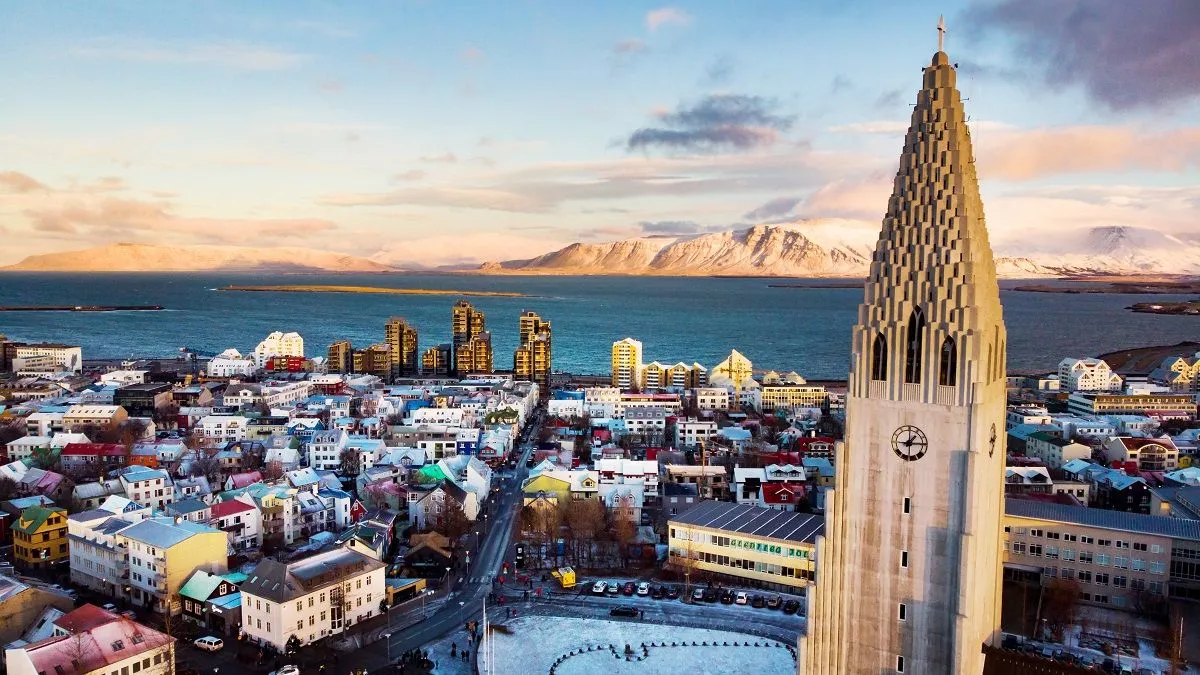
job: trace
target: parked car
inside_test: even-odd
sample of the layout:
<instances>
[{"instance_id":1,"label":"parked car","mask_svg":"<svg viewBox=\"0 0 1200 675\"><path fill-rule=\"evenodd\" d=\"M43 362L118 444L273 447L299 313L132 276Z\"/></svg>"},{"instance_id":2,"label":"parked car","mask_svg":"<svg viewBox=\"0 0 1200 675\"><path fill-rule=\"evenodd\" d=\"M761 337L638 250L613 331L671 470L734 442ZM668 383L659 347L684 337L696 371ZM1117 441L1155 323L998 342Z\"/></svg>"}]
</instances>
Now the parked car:
<instances>
[{"instance_id":1,"label":"parked car","mask_svg":"<svg viewBox=\"0 0 1200 675\"><path fill-rule=\"evenodd\" d=\"M610 610L610 616L627 617L636 617L640 614L637 608L630 606L619 606L621 607L616 607Z\"/></svg>"},{"instance_id":2,"label":"parked car","mask_svg":"<svg viewBox=\"0 0 1200 675\"><path fill-rule=\"evenodd\" d=\"M692 591L691 598L693 602L699 602L703 600L704 593L703 589L698 588Z\"/></svg>"},{"instance_id":3,"label":"parked car","mask_svg":"<svg viewBox=\"0 0 1200 675\"><path fill-rule=\"evenodd\" d=\"M667 599L673 600L679 598L680 592L677 586L671 586L666 587L665 591Z\"/></svg>"},{"instance_id":4,"label":"parked car","mask_svg":"<svg viewBox=\"0 0 1200 675\"><path fill-rule=\"evenodd\" d=\"M756 594L750 597L750 605L755 608L761 608L765 606L765 598L761 595Z\"/></svg>"},{"instance_id":5,"label":"parked car","mask_svg":"<svg viewBox=\"0 0 1200 675\"><path fill-rule=\"evenodd\" d=\"M213 636L206 636L204 637L198 638L192 643L198 648L209 652L217 651L223 648L223 640Z\"/></svg>"},{"instance_id":6,"label":"parked car","mask_svg":"<svg viewBox=\"0 0 1200 675\"><path fill-rule=\"evenodd\" d=\"M633 582L629 581L624 584L621 588L621 593L626 596L632 596L635 591L635 586Z\"/></svg>"},{"instance_id":7,"label":"parked car","mask_svg":"<svg viewBox=\"0 0 1200 675\"><path fill-rule=\"evenodd\" d=\"M739 605L747 605L749 602L749 595L745 592L740 591L736 593L735 603Z\"/></svg>"},{"instance_id":8,"label":"parked car","mask_svg":"<svg viewBox=\"0 0 1200 675\"><path fill-rule=\"evenodd\" d=\"M636 592L638 596L649 596L651 592L650 585L648 582L642 582L637 586L637 590Z\"/></svg>"},{"instance_id":9,"label":"parked car","mask_svg":"<svg viewBox=\"0 0 1200 675\"><path fill-rule=\"evenodd\" d=\"M732 604L734 600L734 596L733 592L729 589L722 589L720 593L720 602L723 604Z\"/></svg>"},{"instance_id":10,"label":"parked car","mask_svg":"<svg viewBox=\"0 0 1200 675\"><path fill-rule=\"evenodd\" d=\"M595 582L592 588L592 593L596 595L601 595L605 594L606 590L606 583L603 579Z\"/></svg>"},{"instance_id":11,"label":"parked car","mask_svg":"<svg viewBox=\"0 0 1200 675\"><path fill-rule=\"evenodd\" d=\"M664 598L666 594L665 590L662 586L654 585L651 590L651 597L656 600L660 600Z\"/></svg>"},{"instance_id":12,"label":"parked car","mask_svg":"<svg viewBox=\"0 0 1200 675\"><path fill-rule=\"evenodd\" d=\"M703 599L705 602L712 603L716 602L718 598L718 595L716 590L712 588L706 588L703 592Z\"/></svg>"},{"instance_id":13,"label":"parked car","mask_svg":"<svg viewBox=\"0 0 1200 675\"><path fill-rule=\"evenodd\" d=\"M794 614L798 612L800 608L800 601L792 599L785 602L783 606L782 611L787 614Z\"/></svg>"},{"instance_id":14,"label":"parked car","mask_svg":"<svg viewBox=\"0 0 1200 675\"><path fill-rule=\"evenodd\" d=\"M619 583L614 581L614 582L608 582L606 591L608 595L613 596L618 595L621 589Z\"/></svg>"},{"instance_id":15,"label":"parked car","mask_svg":"<svg viewBox=\"0 0 1200 675\"><path fill-rule=\"evenodd\" d=\"M111 612L115 612L119 611L116 605L112 603L106 603L102 605L102 609Z\"/></svg>"},{"instance_id":16,"label":"parked car","mask_svg":"<svg viewBox=\"0 0 1200 675\"><path fill-rule=\"evenodd\" d=\"M781 597L777 595L774 595L767 598L766 603L766 607L773 610L781 608L783 602Z\"/></svg>"},{"instance_id":17,"label":"parked car","mask_svg":"<svg viewBox=\"0 0 1200 675\"><path fill-rule=\"evenodd\" d=\"M297 666L288 664L283 666L277 670L272 672L270 675L300 675L300 671Z\"/></svg>"}]
</instances>

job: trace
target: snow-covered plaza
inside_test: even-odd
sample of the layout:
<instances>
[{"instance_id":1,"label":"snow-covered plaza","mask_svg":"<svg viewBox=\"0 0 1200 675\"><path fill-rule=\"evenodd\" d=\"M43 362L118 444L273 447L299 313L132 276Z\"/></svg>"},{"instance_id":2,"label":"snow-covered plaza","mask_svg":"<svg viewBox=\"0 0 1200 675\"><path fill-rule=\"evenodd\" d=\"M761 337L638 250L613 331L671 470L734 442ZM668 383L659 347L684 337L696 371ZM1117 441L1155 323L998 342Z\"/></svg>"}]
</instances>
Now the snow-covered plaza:
<instances>
[{"instance_id":1,"label":"snow-covered plaza","mask_svg":"<svg viewBox=\"0 0 1200 675\"><path fill-rule=\"evenodd\" d=\"M494 644L490 648L492 668L487 667L487 651L480 655L480 672L489 675L525 674L590 675L600 672L612 675L665 675L746 672L768 675L776 673L794 673L796 666L791 646L770 639L733 632L623 621L532 616L507 621L502 629L492 632Z\"/></svg>"}]
</instances>

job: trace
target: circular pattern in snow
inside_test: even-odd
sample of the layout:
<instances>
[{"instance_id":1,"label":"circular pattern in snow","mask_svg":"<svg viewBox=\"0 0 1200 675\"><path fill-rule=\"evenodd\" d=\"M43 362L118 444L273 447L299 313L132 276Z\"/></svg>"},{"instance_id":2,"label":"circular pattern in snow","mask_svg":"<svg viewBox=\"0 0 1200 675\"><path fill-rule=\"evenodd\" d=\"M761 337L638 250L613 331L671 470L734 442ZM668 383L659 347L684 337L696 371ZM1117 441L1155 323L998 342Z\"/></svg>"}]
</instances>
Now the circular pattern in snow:
<instances>
[{"instance_id":1,"label":"circular pattern in snow","mask_svg":"<svg viewBox=\"0 0 1200 675\"><path fill-rule=\"evenodd\" d=\"M747 672L762 673L793 673L796 667L791 651L775 640L725 631L632 622L538 616L518 618L505 623L511 634L493 633L495 673L549 673L553 666L555 675L625 675L664 675ZM627 660L626 645L631 646L632 652Z\"/></svg>"}]
</instances>

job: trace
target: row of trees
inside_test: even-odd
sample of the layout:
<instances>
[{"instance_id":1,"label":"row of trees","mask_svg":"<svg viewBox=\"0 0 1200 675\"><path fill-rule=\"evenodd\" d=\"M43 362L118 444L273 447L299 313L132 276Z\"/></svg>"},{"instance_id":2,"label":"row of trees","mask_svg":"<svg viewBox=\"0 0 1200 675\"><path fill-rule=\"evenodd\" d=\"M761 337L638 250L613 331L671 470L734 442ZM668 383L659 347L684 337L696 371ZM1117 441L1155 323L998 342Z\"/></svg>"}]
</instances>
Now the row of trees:
<instances>
[{"instance_id":1,"label":"row of trees","mask_svg":"<svg viewBox=\"0 0 1200 675\"><path fill-rule=\"evenodd\" d=\"M564 540L565 558L569 564L582 568L627 566L630 548L637 536L637 525L634 519L636 511L631 498L626 498L610 511L599 499L563 500L556 502L538 502L522 508L519 521L521 529L535 545L548 549L560 539Z\"/></svg>"}]
</instances>

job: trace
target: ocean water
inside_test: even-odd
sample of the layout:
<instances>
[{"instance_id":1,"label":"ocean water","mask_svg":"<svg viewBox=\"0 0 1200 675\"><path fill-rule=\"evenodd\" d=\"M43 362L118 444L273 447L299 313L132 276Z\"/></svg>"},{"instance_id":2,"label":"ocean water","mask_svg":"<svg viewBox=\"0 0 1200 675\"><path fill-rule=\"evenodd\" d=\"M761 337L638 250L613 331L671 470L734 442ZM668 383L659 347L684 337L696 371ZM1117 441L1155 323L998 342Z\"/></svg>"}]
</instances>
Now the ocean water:
<instances>
[{"instance_id":1,"label":"ocean water","mask_svg":"<svg viewBox=\"0 0 1200 675\"><path fill-rule=\"evenodd\" d=\"M214 353L233 346L247 353L271 330L298 331L305 338L307 355L324 355L329 342L345 337L360 347L383 339L384 320L393 315L404 316L419 329L420 349L449 340L452 296L405 296L305 293L230 292L213 290L228 284L321 284L480 291L516 291L529 296L467 298L486 314L498 368L509 368L516 344L518 314L529 308L552 322L554 369L580 373L608 373L611 342L629 336L643 341L645 360L698 362L710 368L736 347L760 368L797 371L809 378L844 379L849 361L849 335L862 289L770 288L769 284L797 281L744 278L497 277L458 275L70 274L0 273L0 305L163 305L168 311L92 313L50 312L0 312L0 334L25 341L60 341L81 344L86 359L175 355L181 346ZM1186 296L1076 295L1001 291L1009 337L1009 370L1051 370L1063 356L1090 356L1122 348L1200 339L1200 321L1196 317L1135 314L1123 308L1137 301L1182 299Z\"/></svg>"}]
</instances>

